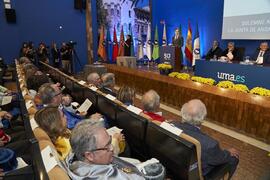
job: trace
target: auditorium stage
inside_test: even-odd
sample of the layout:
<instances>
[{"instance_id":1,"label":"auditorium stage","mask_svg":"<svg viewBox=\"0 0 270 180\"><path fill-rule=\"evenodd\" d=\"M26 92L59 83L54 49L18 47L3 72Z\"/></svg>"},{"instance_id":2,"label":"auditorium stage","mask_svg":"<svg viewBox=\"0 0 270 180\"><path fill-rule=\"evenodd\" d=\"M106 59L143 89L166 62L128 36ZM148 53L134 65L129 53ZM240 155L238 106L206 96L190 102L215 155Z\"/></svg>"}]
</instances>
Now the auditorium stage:
<instances>
[{"instance_id":1,"label":"auditorium stage","mask_svg":"<svg viewBox=\"0 0 270 180\"><path fill-rule=\"evenodd\" d=\"M227 89L225 89L214 86L205 85L200 83L168 77L159 74L157 68L150 67L150 68L145 67L133 69L114 65L106 64L108 71L114 73L116 77L116 82L118 86L127 85L135 88L137 94L142 94L148 90L153 89L157 91L161 98L161 102L176 109L180 109L183 104L188 101L195 98L200 99L205 103L208 111L207 120L252 137L270 144L270 98L249 94Z\"/></svg>"}]
</instances>

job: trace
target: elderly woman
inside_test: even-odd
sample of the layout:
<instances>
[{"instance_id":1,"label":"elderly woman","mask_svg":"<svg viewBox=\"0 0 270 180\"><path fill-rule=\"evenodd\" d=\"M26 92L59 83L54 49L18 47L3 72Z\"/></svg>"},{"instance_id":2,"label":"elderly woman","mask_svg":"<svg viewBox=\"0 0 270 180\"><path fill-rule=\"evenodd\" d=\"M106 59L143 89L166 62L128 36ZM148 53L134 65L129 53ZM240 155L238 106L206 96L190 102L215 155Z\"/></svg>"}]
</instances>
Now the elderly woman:
<instances>
[{"instance_id":1,"label":"elderly woman","mask_svg":"<svg viewBox=\"0 0 270 180\"><path fill-rule=\"evenodd\" d=\"M160 97L157 93L157 92L153 90L150 90L144 94L142 98L142 102L144 113L145 114L152 118L154 120L162 122L166 119L163 116L162 118L161 112L158 112L160 105Z\"/></svg>"},{"instance_id":2,"label":"elderly woman","mask_svg":"<svg viewBox=\"0 0 270 180\"><path fill-rule=\"evenodd\" d=\"M239 155L237 151L233 148L226 150L221 150L218 142L209 136L203 133L200 128L201 125L206 116L207 112L205 105L201 101L197 99L193 99L183 105L181 109L182 123L176 122L173 124L183 130L183 132L191 136L199 141L201 145L202 151L201 149L202 155L201 153L202 167L203 175L205 176L216 166L228 163L230 166L230 170L229 172L231 177L236 169L239 159Z\"/></svg>"},{"instance_id":3,"label":"elderly woman","mask_svg":"<svg viewBox=\"0 0 270 180\"><path fill-rule=\"evenodd\" d=\"M68 154L70 152L71 148L69 141L70 136L70 132L67 128L67 121L65 116L62 111L57 108L59 107L52 107L48 106L38 111L35 115L35 119L40 128L41 128L47 133L55 147L58 153L59 157L60 160L64 160Z\"/></svg>"},{"instance_id":4,"label":"elderly woman","mask_svg":"<svg viewBox=\"0 0 270 180\"><path fill-rule=\"evenodd\" d=\"M124 103L124 104L128 106L128 105L132 105L134 104L135 96L135 91L134 89L127 86L122 86L119 90L117 95L117 99Z\"/></svg>"}]
</instances>

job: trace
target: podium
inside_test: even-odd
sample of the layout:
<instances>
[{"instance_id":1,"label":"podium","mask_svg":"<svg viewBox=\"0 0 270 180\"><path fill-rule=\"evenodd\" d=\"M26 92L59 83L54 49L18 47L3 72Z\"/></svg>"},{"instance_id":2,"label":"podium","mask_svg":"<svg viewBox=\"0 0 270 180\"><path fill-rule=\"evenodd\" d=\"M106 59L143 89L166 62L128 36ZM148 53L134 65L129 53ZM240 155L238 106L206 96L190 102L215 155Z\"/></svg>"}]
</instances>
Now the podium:
<instances>
[{"instance_id":1,"label":"podium","mask_svg":"<svg viewBox=\"0 0 270 180\"><path fill-rule=\"evenodd\" d=\"M136 68L136 57L130 56L118 56L117 59L117 65L119 66L123 66L131 68Z\"/></svg>"},{"instance_id":2,"label":"podium","mask_svg":"<svg viewBox=\"0 0 270 180\"><path fill-rule=\"evenodd\" d=\"M181 55L182 53L180 48L179 47L171 46L161 46L160 49L160 61L161 63L168 62L173 66L174 70L175 71L180 72L182 64L181 59L180 61Z\"/></svg>"}]
</instances>

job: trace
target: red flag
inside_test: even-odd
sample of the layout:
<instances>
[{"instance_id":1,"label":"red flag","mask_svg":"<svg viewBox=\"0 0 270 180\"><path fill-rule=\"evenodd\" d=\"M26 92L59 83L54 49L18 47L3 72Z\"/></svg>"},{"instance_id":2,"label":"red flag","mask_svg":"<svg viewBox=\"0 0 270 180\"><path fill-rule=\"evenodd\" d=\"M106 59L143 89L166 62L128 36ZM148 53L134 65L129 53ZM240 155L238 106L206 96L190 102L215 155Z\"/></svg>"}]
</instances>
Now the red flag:
<instances>
[{"instance_id":1,"label":"red flag","mask_svg":"<svg viewBox=\"0 0 270 180\"><path fill-rule=\"evenodd\" d=\"M119 51L118 55L120 56L124 56L124 47L125 41L124 36L123 25L122 27L120 37L120 46L119 44L120 48L119 46Z\"/></svg>"},{"instance_id":2,"label":"red flag","mask_svg":"<svg viewBox=\"0 0 270 180\"><path fill-rule=\"evenodd\" d=\"M188 30L186 42L185 49L185 54L187 59L189 60L190 64L192 64L193 56L192 51L193 53L192 46L192 32L190 24L190 21L188 24Z\"/></svg>"},{"instance_id":3,"label":"red flag","mask_svg":"<svg viewBox=\"0 0 270 180\"><path fill-rule=\"evenodd\" d=\"M106 44L104 36L105 35L104 31L104 27L102 25L100 33L99 45L98 50L98 56L99 54L101 58L105 61L106 59L106 47L105 49Z\"/></svg>"},{"instance_id":4,"label":"red flag","mask_svg":"<svg viewBox=\"0 0 270 180\"><path fill-rule=\"evenodd\" d=\"M116 61L116 59L118 55L118 45L116 31L115 26L114 28L113 43L113 52L112 61Z\"/></svg>"}]
</instances>

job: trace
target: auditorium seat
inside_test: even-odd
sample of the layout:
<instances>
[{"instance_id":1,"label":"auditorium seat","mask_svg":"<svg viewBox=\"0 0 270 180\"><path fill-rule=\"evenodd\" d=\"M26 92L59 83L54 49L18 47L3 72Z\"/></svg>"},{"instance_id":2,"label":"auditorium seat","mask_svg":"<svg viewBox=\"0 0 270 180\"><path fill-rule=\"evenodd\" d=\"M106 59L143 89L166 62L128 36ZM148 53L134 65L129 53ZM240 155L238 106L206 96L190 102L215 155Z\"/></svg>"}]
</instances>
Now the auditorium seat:
<instances>
[{"instance_id":1,"label":"auditorium seat","mask_svg":"<svg viewBox=\"0 0 270 180\"><path fill-rule=\"evenodd\" d=\"M130 147L132 156L133 157L139 158L141 160L145 160L147 157L147 155L145 147L145 142L146 130L148 122L148 120L128 110L124 107L119 107L117 108L116 119L116 126L124 130L122 132L125 136L125 138L127 142Z\"/></svg>"},{"instance_id":2,"label":"auditorium seat","mask_svg":"<svg viewBox=\"0 0 270 180\"><path fill-rule=\"evenodd\" d=\"M46 132L42 129L38 127L36 128L35 128L33 132L36 139L39 141L45 140L50 141L50 139Z\"/></svg>"},{"instance_id":3,"label":"auditorium seat","mask_svg":"<svg viewBox=\"0 0 270 180\"><path fill-rule=\"evenodd\" d=\"M109 123L109 127L115 126L116 112L116 107L117 107L116 103L115 103L111 100L107 98L103 95L99 94L97 100L97 108L99 113L106 116L107 120L108 120L107 122Z\"/></svg>"},{"instance_id":4,"label":"auditorium seat","mask_svg":"<svg viewBox=\"0 0 270 180\"><path fill-rule=\"evenodd\" d=\"M198 165L196 150L196 146L182 138L179 137L149 121L146 134L146 147L148 148L148 152L150 157L157 158L165 166L169 176L175 179L200 179Z\"/></svg>"}]
</instances>

